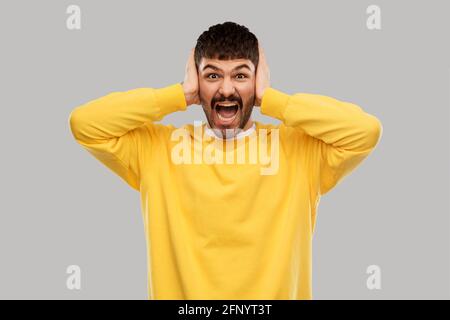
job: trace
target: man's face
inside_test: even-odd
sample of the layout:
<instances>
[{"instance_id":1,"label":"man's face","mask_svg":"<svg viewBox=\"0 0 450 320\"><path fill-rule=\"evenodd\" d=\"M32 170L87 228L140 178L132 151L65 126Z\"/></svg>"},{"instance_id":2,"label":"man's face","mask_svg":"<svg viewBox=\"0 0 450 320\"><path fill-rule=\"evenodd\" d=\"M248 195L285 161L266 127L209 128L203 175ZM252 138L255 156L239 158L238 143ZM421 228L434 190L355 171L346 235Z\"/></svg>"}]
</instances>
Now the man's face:
<instances>
[{"instance_id":1,"label":"man's face","mask_svg":"<svg viewBox=\"0 0 450 320\"><path fill-rule=\"evenodd\" d=\"M201 103L209 124L211 128L220 130L224 136L226 129L234 129L235 134L241 129L245 129L251 114L255 101L255 66L250 60L246 59L223 60L202 58L198 69L199 81L199 94Z\"/></svg>"}]
</instances>

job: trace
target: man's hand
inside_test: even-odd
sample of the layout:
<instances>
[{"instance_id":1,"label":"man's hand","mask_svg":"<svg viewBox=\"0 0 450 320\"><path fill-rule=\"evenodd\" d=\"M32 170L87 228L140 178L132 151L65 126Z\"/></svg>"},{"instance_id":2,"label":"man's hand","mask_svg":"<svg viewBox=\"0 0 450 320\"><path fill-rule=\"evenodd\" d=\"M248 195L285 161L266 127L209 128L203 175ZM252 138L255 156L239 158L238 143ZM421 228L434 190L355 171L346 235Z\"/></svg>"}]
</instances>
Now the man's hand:
<instances>
[{"instance_id":1,"label":"man's hand","mask_svg":"<svg viewBox=\"0 0 450 320\"><path fill-rule=\"evenodd\" d=\"M256 73L255 90L256 99L255 100L255 106L260 106L264 92L270 85L270 72L265 56L264 51L260 45L259 48L259 60L257 69Z\"/></svg>"},{"instance_id":2,"label":"man's hand","mask_svg":"<svg viewBox=\"0 0 450 320\"><path fill-rule=\"evenodd\" d=\"M198 90L199 92L198 76L194 58L194 53L195 49L194 47L191 51L190 55L186 64L184 81L181 83L183 87L184 92L187 106L194 104L200 104L200 100Z\"/></svg>"}]
</instances>

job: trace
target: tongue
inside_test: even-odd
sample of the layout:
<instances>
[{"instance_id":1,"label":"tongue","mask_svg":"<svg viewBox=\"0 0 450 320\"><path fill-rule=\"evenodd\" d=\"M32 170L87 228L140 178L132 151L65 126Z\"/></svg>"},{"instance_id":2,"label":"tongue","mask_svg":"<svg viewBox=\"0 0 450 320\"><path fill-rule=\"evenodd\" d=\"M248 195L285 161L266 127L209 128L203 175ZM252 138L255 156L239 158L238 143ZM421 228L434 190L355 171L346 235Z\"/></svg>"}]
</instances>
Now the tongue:
<instances>
[{"instance_id":1,"label":"tongue","mask_svg":"<svg viewBox=\"0 0 450 320\"><path fill-rule=\"evenodd\" d=\"M231 118L236 114L237 108L235 107L220 107L218 111L221 116L225 118Z\"/></svg>"}]
</instances>

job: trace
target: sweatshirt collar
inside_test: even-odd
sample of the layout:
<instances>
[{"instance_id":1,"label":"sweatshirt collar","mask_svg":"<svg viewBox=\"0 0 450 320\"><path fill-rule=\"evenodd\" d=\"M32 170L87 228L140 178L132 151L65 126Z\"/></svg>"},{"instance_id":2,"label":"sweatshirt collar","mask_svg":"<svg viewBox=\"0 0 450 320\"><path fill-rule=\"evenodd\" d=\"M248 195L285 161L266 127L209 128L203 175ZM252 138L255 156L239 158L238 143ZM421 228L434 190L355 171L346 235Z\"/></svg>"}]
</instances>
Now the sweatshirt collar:
<instances>
[{"instance_id":1,"label":"sweatshirt collar","mask_svg":"<svg viewBox=\"0 0 450 320\"><path fill-rule=\"evenodd\" d=\"M256 129L256 125L254 121L251 127L246 130L241 130L238 134L234 136L227 137L223 140L235 139L239 139L252 134ZM209 136L216 137L222 139L223 139L222 133L220 130L216 129L212 129L209 125L207 121L205 129L205 133L209 135Z\"/></svg>"}]
</instances>

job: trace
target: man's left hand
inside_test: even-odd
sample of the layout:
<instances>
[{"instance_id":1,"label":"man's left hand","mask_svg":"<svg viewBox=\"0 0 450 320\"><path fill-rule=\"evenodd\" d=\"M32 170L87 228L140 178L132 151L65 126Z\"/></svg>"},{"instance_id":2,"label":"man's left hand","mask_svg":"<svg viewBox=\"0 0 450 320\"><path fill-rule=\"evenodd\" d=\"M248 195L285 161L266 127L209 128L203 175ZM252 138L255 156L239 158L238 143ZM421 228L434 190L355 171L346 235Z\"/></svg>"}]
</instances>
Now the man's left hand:
<instances>
[{"instance_id":1,"label":"man's left hand","mask_svg":"<svg viewBox=\"0 0 450 320\"><path fill-rule=\"evenodd\" d=\"M264 51L260 45L259 48L259 60L257 69L256 73L255 90L255 106L260 106L264 92L270 85L270 72L265 56Z\"/></svg>"}]
</instances>

